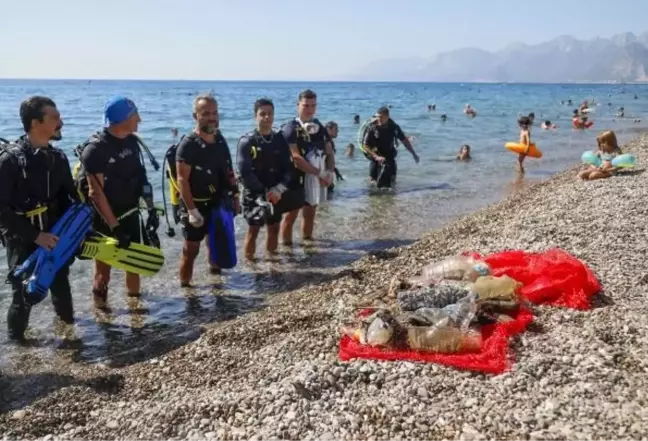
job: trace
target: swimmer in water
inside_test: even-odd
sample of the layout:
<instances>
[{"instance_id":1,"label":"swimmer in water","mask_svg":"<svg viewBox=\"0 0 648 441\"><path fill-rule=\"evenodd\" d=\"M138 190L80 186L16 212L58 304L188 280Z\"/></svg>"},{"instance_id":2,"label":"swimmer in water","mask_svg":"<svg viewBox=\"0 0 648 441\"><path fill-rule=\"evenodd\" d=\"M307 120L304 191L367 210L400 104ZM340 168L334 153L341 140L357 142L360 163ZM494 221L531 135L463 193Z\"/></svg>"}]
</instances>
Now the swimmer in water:
<instances>
[{"instance_id":1,"label":"swimmer in water","mask_svg":"<svg viewBox=\"0 0 648 441\"><path fill-rule=\"evenodd\" d=\"M440 117L441 122L445 122L447 120L447 116L446 114L442 114Z\"/></svg>"},{"instance_id":2,"label":"swimmer in water","mask_svg":"<svg viewBox=\"0 0 648 441\"><path fill-rule=\"evenodd\" d=\"M624 107L619 107L618 111L617 112L616 116L620 118L624 118L625 110L624 112Z\"/></svg>"},{"instance_id":3,"label":"swimmer in water","mask_svg":"<svg viewBox=\"0 0 648 441\"><path fill-rule=\"evenodd\" d=\"M535 120L535 114L536 113L532 112L528 114L528 117L531 123L530 125L533 125Z\"/></svg>"},{"instance_id":4,"label":"swimmer in water","mask_svg":"<svg viewBox=\"0 0 648 441\"><path fill-rule=\"evenodd\" d=\"M525 145L527 149L525 153L518 153L518 169L520 173L525 173L523 163L527 155L528 150L531 143L531 131L530 133L531 122L528 116L524 116L519 118L518 123L521 130L520 135L520 139L519 143Z\"/></svg>"},{"instance_id":5,"label":"swimmer in water","mask_svg":"<svg viewBox=\"0 0 648 441\"><path fill-rule=\"evenodd\" d=\"M557 127L555 124L551 124L553 123L549 120L545 120L541 125L541 128L545 130L554 129L558 128Z\"/></svg>"},{"instance_id":6,"label":"swimmer in water","mask_svg":"<svg viewBox=\"0 0 648 441\"><path fill-rule=\"evenodd\" d=\"M466 105L463 112L467 115L474 118L477 114L476 110L473 108L472 108L470 104L466 104Z\"/></svg>"},{"instance_id":7,"label":"swimmer in water","mask_svg":"<svg viewBox=\"0 0 648 441\"><path fill-rule=\"evenodd\" d=\"M470 160L472 159L470 153L470 146L466 144L462 145L456 157L457 160L462 161Z\"/></svg>"},{"instance_id":8,"label":"swimmer in water","mask_svg":"<svg viewBox=\"0 0 648 441\"><path fill-rule=\"evenodd\" d=\"M428 111L435 111L436 109L436 104L430 104L432 105L428 105Z\"/></svg>"},{"instance_id":9,"label":"swimmer in water","mask_svg":"<svg viewBox=\"0 0 648 441\"><path fill-rule=\"evenodd\" d=\"M353 123L356 124L360 124L360 115L356 114L355 116L354 114Z\"/></svg>"},{"instance_id":10,"label":"swimmer in water","mask_svg":"<svg viewBox=\"0 0 648 441\"><path fill-rule=\"evenodd\" d=\"M350 143L349 143L346 148L345 151L345 156L347 156L349 158L353 158L354 156L354 148L355 150L354 144Z\"/></svg>"}]
</instances>

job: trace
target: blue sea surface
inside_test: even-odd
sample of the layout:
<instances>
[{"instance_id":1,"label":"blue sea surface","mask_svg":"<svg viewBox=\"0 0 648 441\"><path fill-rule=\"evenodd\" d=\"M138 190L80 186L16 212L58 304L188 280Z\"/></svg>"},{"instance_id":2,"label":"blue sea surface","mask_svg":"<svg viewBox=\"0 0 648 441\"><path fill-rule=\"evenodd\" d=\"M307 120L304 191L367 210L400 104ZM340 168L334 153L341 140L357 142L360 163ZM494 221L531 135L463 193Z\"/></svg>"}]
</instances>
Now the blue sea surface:
<instances>
[{"instance_id":1,"label":"blue sea surface","mask_svg":"<svg viewBox=\"0 0 648 441\"><path fill-rule=\"evenodd\" d=\"M479 209L530 183L540 181L578 162L583 150L596 148L595 136L606 128L615 130L621 143L628 141L644 128L648 111L648 85L626 84L597 85L506 84L213 82L151 81L0 80L0 137L14 139L22 133L18 112L20 102L31 95L47 95L55 100L64 120L63 140L58 143L74 165L73 148L102 127L104 102L113 94L127 95L137 103L142 118L139 133L161 163L171 140L172 127L184 134L192 129L191 102L198 93L211 92L218 98L222 131L235 158L238 138L254 127L253 103L258 97L270 97L275 103L275 124L277 128L296 114L296 96L304 88L312 88L318 95L317 117L323 122L337 121L341 132L336 140L338 167L347 180L338 183L331 201L319 209L316 236L323 239L314 245L284 250L276 261L263 260L264 234L258 240L257 255L263 259L254 264L243 263L221 276L207 275L204 252L197 263L195 274L196 288L180 290L176 279L182 241L180 227L175 227L176 237L166 238L164 225L160 228L167 265L158 276L143 280L144 298L135 304L125 299L121 275L112 278L110 297L113 314L101 314L93 311L91 299L92 262L76 262L72 268L73 292L78 320L75 331L83 343L72 351L77 360L125 363L153 356L157 348L182 344L199 334L199 325L222 320L262 307L266 295L332 277L334 271L370 250L404 244L458 215ZM409 136L415 136L414 145L422 160L417 165L404 147L399 147L397 189L388 192L373 190L367 183L368 163L357 148L355 158L346 158L343 153L347 143L357 144L359 126L353 124L354 113L367 120L382 105L391 105L391 116ZM53 312L48 300L35 307L30 322L37 348L9 349L5 341L5 313L11 300L7 284L0 291L0 343L3 347L0 364L9 362L26 350L47 357L62 341L52 333ZM517 116L533 112L537 115L531 138L544 153L543 159L527 159L524 179L515 172L516 156L504 148L504 143L518 140ZM590 118L596 123L591 130L572 130L571 113L584 99L595 100L596 106ZM454 159L462 143L471 145L473 160L467 164ZM148 167L157 200L161 204L162 174ZM236 221L240 256L246 226L239 215ZM476 118L467 118L461 111L468 102L479 112ZM555 131L540 130L539 123L547 118L559 126ZM625 106L625 119L613 117L619 106ZM428 111L427 104L436 104L436 111ZM447 122L441 122L440 114L447 114ZM2 255L0 265L7 267Z\"/></svg>"}]
</instances>

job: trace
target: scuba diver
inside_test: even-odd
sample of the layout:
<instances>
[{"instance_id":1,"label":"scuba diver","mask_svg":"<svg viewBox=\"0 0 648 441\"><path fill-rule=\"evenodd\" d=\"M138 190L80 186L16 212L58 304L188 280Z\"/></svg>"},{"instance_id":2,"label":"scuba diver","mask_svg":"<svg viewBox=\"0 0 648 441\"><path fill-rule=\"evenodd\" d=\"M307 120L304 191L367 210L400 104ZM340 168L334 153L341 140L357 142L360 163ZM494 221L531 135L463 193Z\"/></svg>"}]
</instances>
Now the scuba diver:
<instances>
[{"instance_id":1,"label":"scuba diver","mask_svg":"<svg viewBox=\"0 0 648 441\"><path fill-rule=\"evenodd\" d=\"M296 169L295 177L289 188L303 195L303 204L293 204L300 206L288 212L283 220L281 228L282 241L286 245L292 245L292 230L300 210L302 210L302 240L312 240L317 206L322 199L322 189L326 190L332 183L335 166L335 159L328 133L321 123L315 117L317 101L317 95L311 90L304 90L298 95L297 108L298 116L282 126L282 134L288 144L293 164Z\"/></svg>"},{"instance_id":2,"label":"scuba diver","mask_svg":"<svg viewBox=\"0 0 648 441\"><path fill-rule=\"evenodd\" d=\"M89 138L85 143L77 147L77 155L80 160L80 168L77 174L77 185L82 195L87 196L100 216L95 219L94 229L101 237L116 239L119 252L128 253L122 261L128 259L130 264L128 268L119 267L127 272L125 279L128 297L137 297L141 295L139 264L147 262L149 256L145 250L134 249L135 244L145 245L147 249L156 249L149 245L159 246L159 240L156 233L159 226L158 212L153 203L153 195L142 157L141 142L135 134L141 121L137 108L132 100L121 96L114 96L107 101L104 108L104 114L107 127ZM95 260L95 271L92 291L95 307L100 310L109 311L107 300L112 265L103 261ZM140 212L140 197L144 200L148 214L147 222L145 226ZM163 264L161 258L152 271L157 273ZM159 167L152 158L153 167Z\"/></svg>"},{"instance_id":3,"label":"scuba diver","mask_svg":"<svg viewBox=\"0 0 648 441\"><path fill-rule=\"evenodd\" d=\"M272 130L274 119L274 105L272 101L262 97L254 103L254 110L256 122L256 129L240 138L237 150L237 161L239 174L243 189L242 198L243 214L249 226L244 243L245 257L249 260L253 260L255 254L257 237L262 226L267 226L266 251L271 254L275 253L278 245L279 228L283 213L279 204L293 178L294 170L285 140L280 134Z\"/></svg>"},{"instance_id":4,"label":"scuba diver","mask_svg":"<svg viewBox=\"0 0 648 441\"><path fill-rule=\"evenodd\" d=\"M70 169L69 161L64 153L50 144L51 140L60 141L63 124L55 103L49 98L41 96L32 96L20 104L20 116L25 134L14 143L0 144L0 186L3 190L0 196L0 231L2 242L6 249L6 260L11 271L38 249L53 251L59 242L59 236L49 232L54 224L77 199L77 195ZM33 304L25 294L26 285L20 280L11 279L12 301L7 315L8 335L11 340L23 342ZM74 323L73 304L69 279L69 268L73 261L73 256L56 272L49 287L55 312L62 322L69 325Z\"/></svg>"},{"instance_id":5,"label":"scuba diver","mask_svg":"<svg viewBox=\"0 0 648 441\"><path fill-rule=\"evenodd\" d=\"M238 188L228 145L219 128L218 102L210 93L197 96L193 103L193 117L196 123L194 130L188 135L184 136L178 145L175 157L175 170L177 174L177 187L182 201L181 214L183 228L184 242L179 271L179 277L182 288L191 286L194 264L200 250L200 245L204 238L208 235L209 263L211 274L221 274L221 268L231 268L236 265L236 252L233 234L233 216L240 212L238 196ZM225 220L222 216L229 216Z\"/></svg>"},{"instance_id":6,"label":"scuba diver","mask_svg":"<svg viewBox=\"0 0 648 441\"><path fill-rule=\"evenodd\" d=\"M337 138L339 130L337 123L333 121L329 121L326 125L327 132L329 136L330 141L332 150L334 155L336 155L336 149L334 141ZM334 170L335 176L337 181L343 181L344 179L336 166ZM331 183L332 184L328 187L328 191L331 192L334 190L335 184Z\"/></svg>"},{"instance_id":7,"label":"scuba diver","mask_svg":"<svg viewBox=\"0 0 648 441\"><path fill-rule=\"evenodd\" d=\"M395 146L396 140L401 141L412 155L416 164L420 160L413 148L410 142L401 129L389 116L389 109L386 107L380 107L377 112L374 119L366 126L361 144L361 149L370 161L370 182L375 182L378 188L388 187L392 187L395 181L397 173L397 168L396 161L397 151Z\"/></svg>"}]
</instances>

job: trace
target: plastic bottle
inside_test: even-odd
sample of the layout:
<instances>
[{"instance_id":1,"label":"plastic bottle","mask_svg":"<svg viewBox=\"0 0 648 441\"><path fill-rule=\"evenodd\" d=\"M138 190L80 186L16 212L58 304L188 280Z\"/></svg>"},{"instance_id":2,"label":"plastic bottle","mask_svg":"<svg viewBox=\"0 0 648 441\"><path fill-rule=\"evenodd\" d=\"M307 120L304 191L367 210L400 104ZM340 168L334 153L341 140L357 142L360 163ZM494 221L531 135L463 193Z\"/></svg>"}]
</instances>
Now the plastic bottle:
<instances>
[{"instance_id":1,"label":"plastic bottle","mask_svg":"<svg viewBox=\"0 0 648 441\"><path fill-rule=\"evenodd\" d=\"M454 327L436 327L408 327L408 344L411 349L415 350L446 353L453 353L479 350L482 343L481 333L474 331L463 331Z\"/></svg>"},{"instance_id":2,"label":"plastic bottle","mask_svg":"<svg viewBox=\"0 0 648 441\"><path fill-rule=\"evenodd\" d=\"M475 259L469 256L455 256L436 263L434 263L425 267L422 272L422 278L426 279L432 282L445 279L475 281L479 276L490 275L490 269L486 263Z\"/></svg>"}]
</instances>

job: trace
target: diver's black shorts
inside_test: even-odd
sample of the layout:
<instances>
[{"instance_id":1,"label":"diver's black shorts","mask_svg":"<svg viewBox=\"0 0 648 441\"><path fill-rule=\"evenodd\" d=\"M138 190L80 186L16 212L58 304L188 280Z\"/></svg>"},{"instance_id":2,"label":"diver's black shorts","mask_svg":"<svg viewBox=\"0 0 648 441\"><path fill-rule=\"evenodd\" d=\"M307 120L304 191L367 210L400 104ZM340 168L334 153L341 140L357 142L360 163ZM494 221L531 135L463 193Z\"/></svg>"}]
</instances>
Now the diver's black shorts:
<instances>
[{"instance_id":1,"label":"diver's black shorts","mask_svg":"<svg viewBox=\"0 0 648 441\"><path fill-rule=\"evenodd\" d=\"M145 227L139 209L120 220L120 216L128 210L113 212L118 219L122 230L127 234L132 242L142 243L146 245L151 245L149 238L144 232ZM107 236L113 237L112 231L99 215L95 215L94 230Z\"/></svg>"},{"instance_id":2,"label":"diver's black shorts","mask_svg":"<svg viewBox=\"0 0 648 441\"><path fill-rule=\"evenodd\" d=\"M243 214L249 226L258 226L260 227L265 225L269 226L277 224L281 222L283 215L283 213L275 208L275 209L272 215L268 215L261 219L254 218L250 219L249 214L259 206L256 200L262 195L251 193L244 189L242 204Z\"/></svg>"},{"instance_id":3,"label":"diver's black shorts","mask_svg":"<svg viewBox=\"0 0 648 441\"><path fill-rule=\"evenodd\" d=\"M308 205L305 201L305 191L303 185L291 187L283 193L281 199L275 206L275 214L282 214L290 212L296 210L301 209L303 206Z\"/></svg>"},{"instance_id":4,"label":"diver's black shorts","mask_svg":"<svg viewBox=\"0 0 648 441\"><path fill-rule=\"evenodd\" d=\"M181 214L183 235L186 240L192 242L200 242L208 235L209 227L211 220L212 212L215 207L197 207L204 220L202 227L195 227L190 224L188 220L188 213L184 212Z\"/></svg>"}]
</instances>

